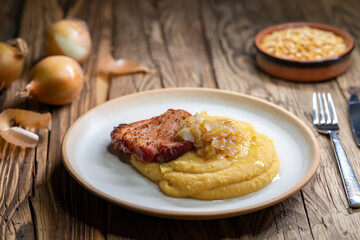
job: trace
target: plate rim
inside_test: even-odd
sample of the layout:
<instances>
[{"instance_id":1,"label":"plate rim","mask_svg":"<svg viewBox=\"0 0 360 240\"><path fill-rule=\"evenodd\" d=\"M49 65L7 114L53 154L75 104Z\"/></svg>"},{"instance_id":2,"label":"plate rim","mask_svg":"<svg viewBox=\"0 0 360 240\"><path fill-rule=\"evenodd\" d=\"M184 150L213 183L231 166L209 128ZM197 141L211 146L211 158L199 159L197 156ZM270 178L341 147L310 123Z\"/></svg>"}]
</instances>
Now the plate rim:
<instances>
[{"instance_id":1,"label":"plate rim","mask_svg":"<svg viewBox=\"0 0 360 240\"><path fill-rule=\"evenodd\" d=\"M219 219L224 218L242 215L261 210L274 205L285 200L299 191L308 183L315 174L320 163L320 148L315 136L308 126L298 117L289 111L273 103L266 100L242 93L219 89L205 88L182 87L180 88L165 88L145 91L129 94L112 99L90 109L84 113L76 120L71 124L64 137L62 143L62 161L69 174L84 188L91 193L111 203L116 205L136 212L153 216L172 219L191 220ZM306 175L295 185L286 192L264 202L249 206L232 209L216 211L194 212L188 212L168 210L164 210L138 205L119 199L101 191L90 184L78 173L72 165L66 150L67 150L66 143L72 130L85 116L109 103L125 98L160 92L178 92L180 91L187 92L192 91L227 94L244 98L263 104L270 106L283 113L293 121L299 125L309 137L314 148L314 158L310 168Z\"/></svg>"}]
</instances>

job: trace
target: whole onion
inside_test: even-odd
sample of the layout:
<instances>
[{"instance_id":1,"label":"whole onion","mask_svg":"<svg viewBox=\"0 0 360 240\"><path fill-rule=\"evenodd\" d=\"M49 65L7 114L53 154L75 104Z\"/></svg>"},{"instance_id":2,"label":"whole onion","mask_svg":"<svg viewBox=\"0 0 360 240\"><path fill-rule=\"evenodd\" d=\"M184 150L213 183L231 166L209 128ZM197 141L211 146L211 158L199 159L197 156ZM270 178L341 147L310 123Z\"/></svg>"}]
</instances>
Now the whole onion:
<instances>
[{"instance_id":1,"label":"whole onion","mask_svg":"<svg viewBox=\"0 0 360 240\"><path fill-rule=\"evenodd\" d=\"M70 103L78 96L82 89L85 80L82 68L76 61L71 58L64 56L50 56L37 63L32 70L30 76L31 82L26 87L26 92L31 95L40 102L52 105L64 105Z\"/></svg>"},{"instance_id":2,"label":"whole onion","mask_svg":"<svg viewBox=\"0 0 360 240\"><path fill-rule=\"evenodd\" d=\"M16 38L18 39L9 40L8 43L0 42L0 90L5 87L7 87L15 80L20 76L23 70L24 64L24 58L28 52L27 44L24 39Z\"/></svg>"},{"instance_id":3,"label":"whole onion","mask_svg":"<svg viewBox=\"0 0 360 240\"><path fill-rule=\"evenodd\" d=\"M45 51L46 56L59 55L64 55L72 58L81 64L85 61L88 56L90 52L91 44L91 40L89 32L86 23L83 21L75 19L64 19L58 21L54 23L48 28L46 32Z\"/></svg>"}]
</instances>

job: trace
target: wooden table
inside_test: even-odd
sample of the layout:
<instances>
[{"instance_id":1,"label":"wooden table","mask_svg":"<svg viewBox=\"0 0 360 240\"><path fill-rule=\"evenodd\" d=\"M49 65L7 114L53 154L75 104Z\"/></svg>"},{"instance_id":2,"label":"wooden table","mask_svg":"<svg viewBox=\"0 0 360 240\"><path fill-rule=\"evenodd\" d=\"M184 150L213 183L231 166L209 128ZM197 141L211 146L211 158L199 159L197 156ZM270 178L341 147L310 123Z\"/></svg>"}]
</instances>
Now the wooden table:
<instances>
[{"instance_id":1,"label":"wooden table","mask_svg":"<svg viewBox=\"0 0 360 240\"><path fill-rule=\"evenodd\" d=\"M356 173L360 176L360 151L353 139L348 119L347 100L352 92L360 94L360 52L357 40L360 36L360 2L355 0L349 1L332 0L262 1L249 0L241 1L171 0L151 1L90 1L80 0L74 1L4 0L0 12L0 41L20 36L29 43L30 50L23 75L8 88L0 92L0 111L9 108L19 108L42 112L51 111L53 118L53 131L36 130L41 140L36 149L22 149L0 140L0 239L115 239L134 238L157 239L217 239L221 238L264 239L337 239L344 238L357 239L360 235L360 213L349 208L328 136L319 135L312 126L311 96L313 91L331 92L335 100L341 126L340 137ZM183 86L217 88L248 94L275 103L295 114L313 130L321 149L321 164L315 176L301 191L279 204L247 215L211 221L186 221L162 219L133 212L109 203L86 191L71 177L62 164L61 142L70 125L81 115L90 109L110 99L145 90ZM253 38L258 31L267 26L288 21L307 21L325 23L339 27L347 31L354 37L356 46L352 56L352 64L349 70L338 78L323 82L304 84L285 81L270 76L257 69L254 59ZM44 30L53 22L66 17L82 18L88 23L93 43L91 56L83 65L87 81L79 99L67 106L55 107L42 104L31 98L18 98L14 94L25 87L32 66L43 57ZM115 56L140 61L156 69L156 74L137 74L124 76L96 77L96 66L100 55L112 49Z\"/></svg>"}]
</instances>

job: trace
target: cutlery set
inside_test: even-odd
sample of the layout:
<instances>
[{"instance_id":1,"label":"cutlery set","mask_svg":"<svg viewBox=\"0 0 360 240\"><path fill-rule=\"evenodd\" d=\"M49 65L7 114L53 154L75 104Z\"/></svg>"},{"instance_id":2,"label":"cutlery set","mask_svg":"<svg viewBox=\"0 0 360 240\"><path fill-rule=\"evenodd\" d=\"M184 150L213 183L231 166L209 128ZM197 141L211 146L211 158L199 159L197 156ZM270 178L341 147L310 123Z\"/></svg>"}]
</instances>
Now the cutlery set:
<instances>
[{"instance_id":1,"label":"cutlery set","mask_svg":"<svg viewBox=\"0 0 360 240\"><path fill-rule=\"evenodd\" d=\"M339 130L338 120L333 100L330 93L317 93L313 92L313 123L318 132L324 134L329 134L337 161L342 180L350 207L360 207L360 186L358 181L336 132L340 131ZM351 126L353 131L356 142L360 147L360 103L356 94L352 94L349 101L349 109Z\"/></svg>"}]
</instances>

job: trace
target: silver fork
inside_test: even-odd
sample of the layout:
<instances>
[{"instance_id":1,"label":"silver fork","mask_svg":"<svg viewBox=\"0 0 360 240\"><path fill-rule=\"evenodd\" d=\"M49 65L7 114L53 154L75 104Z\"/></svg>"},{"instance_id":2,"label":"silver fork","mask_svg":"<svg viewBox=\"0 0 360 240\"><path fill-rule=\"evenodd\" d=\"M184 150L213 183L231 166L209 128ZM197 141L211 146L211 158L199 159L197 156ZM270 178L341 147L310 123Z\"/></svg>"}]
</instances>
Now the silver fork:
<instances>
[{"instance_id":1,"label":"silver fork","mask_svg":"<svg viewBox=\"0 0 360 240\"><path fill-rule=\"evenodd\" d=\"M313 122L318 132L325 134L329 134L330 136L333 147L337 161L342 180L346 193L349 204L352 207L360 207L360 187L350 163L338 136L336 132L339 132L338 120L333 100L330 93L317 93L313 92Z\"/></svg>"}]
</instances>

